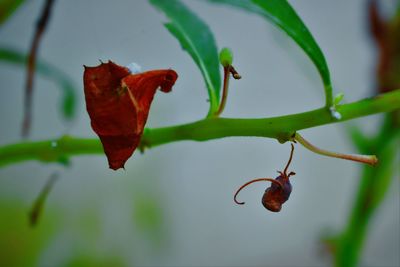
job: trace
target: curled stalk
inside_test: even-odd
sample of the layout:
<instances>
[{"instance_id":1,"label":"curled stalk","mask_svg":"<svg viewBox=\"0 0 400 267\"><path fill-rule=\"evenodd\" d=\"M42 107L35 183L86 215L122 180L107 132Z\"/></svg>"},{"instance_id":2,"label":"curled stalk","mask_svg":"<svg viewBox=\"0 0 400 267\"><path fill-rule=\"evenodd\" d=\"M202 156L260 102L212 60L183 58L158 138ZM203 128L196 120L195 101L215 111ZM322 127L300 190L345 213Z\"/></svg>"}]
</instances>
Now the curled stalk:
<instances>
[{"instance_id":1,"label":"curled stalk","mask_svg":"<svg viewBox=\"0 0 400 267\"><path fill-rule=\"evenodd\" d=\"M244 202L240 202L237 200L237 196L241 190L251 184L256 182L265 181L273 183L277 185L281 188L283 189L283 185L278 181L274 179L270 178L257 178L243 184L235 193L234 196L234 202L239 205L243 205L246 203Z\"/></svg>"}]
</instances>

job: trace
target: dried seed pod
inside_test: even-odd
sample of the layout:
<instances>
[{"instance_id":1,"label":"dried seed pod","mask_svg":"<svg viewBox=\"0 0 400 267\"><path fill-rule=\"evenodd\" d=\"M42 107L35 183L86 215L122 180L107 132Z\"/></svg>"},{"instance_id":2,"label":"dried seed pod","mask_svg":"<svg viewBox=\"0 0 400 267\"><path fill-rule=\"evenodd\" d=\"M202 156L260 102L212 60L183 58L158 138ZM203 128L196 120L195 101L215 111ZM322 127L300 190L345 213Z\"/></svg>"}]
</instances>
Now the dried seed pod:
<instances>
[{"instance_id":1,"label":"dried seed pod","mask_svg":"<svg viewBox=\"0 0 400 267\"><path fill-rule=\"evenodd\" d=\"M283 171L277 171L280 175L274 179L270 178L262 178L254 179L246 183L239 188L236 192L234 196L234 201L236 204L243 205L245 202L238 202L236 198L238 194L242 189L251 184L255 182L264 181L268 181L272 183L271 186L266 189L262 198L262 203L265 208L273 212L278 212L282 209L282 204L286 202L289 198L292 190L292 186L290 182L289 177L296 174L293 172L287 173L287 171L292 159L294 150L294 146L295 145L291 144L291 151L289 159L287 165Z\"/></svg>"}]
</instances>

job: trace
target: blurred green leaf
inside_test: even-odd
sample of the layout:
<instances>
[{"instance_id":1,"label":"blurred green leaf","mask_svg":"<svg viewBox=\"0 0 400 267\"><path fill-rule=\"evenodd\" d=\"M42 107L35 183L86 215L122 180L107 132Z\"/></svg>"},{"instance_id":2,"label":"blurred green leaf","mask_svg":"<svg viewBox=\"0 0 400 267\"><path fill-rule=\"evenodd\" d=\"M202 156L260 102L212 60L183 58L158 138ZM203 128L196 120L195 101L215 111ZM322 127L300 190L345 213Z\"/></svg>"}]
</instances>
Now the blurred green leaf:
<instances>
[{"instance_id":1,"label":"blurred green leaf","mask_svg":"<svg viewBox=\"0 0 400 267\"><path fill-rule=\"evenodd\" d=\"M378 157L379 161L377 165L373 167L369 166L363 166L362 173L354 204L346 226L342 232L336 236L337 240L336 246L337 250L334 251L335 261L335 266L356 266L362 253L363 246L368 234L369 226L371 220L376 213L389 190L392 179L395 177L395 171L398 167L397 156L400 139L400 128L393 126L395 113L387 113L383 122L379 128L379 132L373 137L366 137L361 132L359 128L354 127L349 129L352 139L361 153L370 154L374 154Z\"/></svg>"},{"instance_id":2,"label":"blurred green leaf","mask_svg":"<svg viewBox=\"0 0 400 267\"><path fill-rule=\"evenodd\" d=\"M111 256L106 254L101 256L86 253L86 250L85 252L81 252L81 254L76 256L75 254L73 259L71 259L64 265L62 266L69 267L85 267L89 266L104 267L111 267L109 266L117 267L121 267L126 266L120 258L115 256Z\"/></svg>"},{"instance_id":3,"label":"blurred green leaf","mask_svg":"<svg viewBox=\"0 0 400 267\"><path fill-rule=\"evenodd\" d=\"M142 230L151 232L156 231L161 227L162 223L162 206L153 199L146 197L142 195L142 196L136 198L134 205L134 213L133 213L137 226Z\"/></svg>"},{"instance_id":4,"label":"blurred green leaf","mask_svg":"<svg viewBox=\"0 0 400 267\"><path fill-rule=\"evenodd\" d=\"M61 111L65 119L70 120L76 115L76 89L74 84L70 78L56 67L44 62L39 60L36 65L36 72L56 82L62 90L63 95L62 98ZM25 67L27 60L27 55L13 49L7 48L0 48L0 61L15 64L20 66Z\"/></svg>"},{"instance_id":5,"label":"blurred green leaf","mask_svg":"<svg viewBox=\"0 0 400 267\"><path fill-rule=\"evenodd\" d=\"M372 142L371 138L369 138L362 132L360 128L352 124L350 126L346 127L346 132L353 144L358 150L361 154L366 154L370 153L371 149L371 142Z\"/></svg>"},{"instance_id":6,"label":"blurred green leaf","mask_svg":"<svg viewBox=\"0 0 400 267\"><path fill-rule=\"evenodd\" d=\"M371 200L370 209L377 209L383 200L388 190L394 175L396 160L396 152L398 148L399 143L392 138L382 149L378 156L380 161L377 167L373 169L371 177L374 181L373 188L374 188L374 192L371 197L370 202Z\"/></svg>"},{"instance_id":7,"label":"blurred green leaf","mask_svg":"<svg viewBox=\"0 0 400 267\"><path fill-rule=\"evenodd\" d=\"M165 221L163 209L165 208L163 204L164 203L160 197L160 196L150 192L152 190L140 185L140 190L136 188L133 194L133 219L137 228L141 233L145 235L147 240L151 241L153 246L156 248L162 246L165 239Z\"/></svg>"},{"instance_id":8,"label":"blurred green leaf","mask_svg":"<svg viewBox=\"0 0 400 267\"><path fill-rule=\"evenodd\" d=\"M48 245L55 232L55 228L56 218L52 212L49 212L44 221L34 229L30 228L27 219L28 212L26 205L21 203L17 200L10 200L0 199L0 253L0 266L37 266L38 261L43 251Z\"/></svg>"},{"instance_id":9,"label":"blurred green leaf","mask_svg":"<svg viewBox=\"0 0 400 267\"><path fill-rule=\"evenodd\" d=\"M2 25L17 9L24 1L25 0L0 0L0 25Z\"/></svg>"},{"instance_id":10,"label":"blurred green leaf","mask_svg":"<svg viewBox=\"0 0 400 267\"><path fill-rule=\"evenodd\" d=\"M374 167L364 166L354 206L352 210L345 230L338 236L337 251L335 255L336 266L356 266L359 259L362 254L363 244L368 234L369 226L370 222L383 200L389 189L392 179L395 166L396 152L398 148L393 139L382 146L373 146L378 149L374 151L379 159L378 165Z\"/></svg>"},{"instance_id":11,"label":"blurred green leaf","mask_svg":"<svg viewBox=\"0 0 400 267\"><path fill-rule=\"evenodd\" d=\"M210 107L209 116L218 110L220 94L220 85L221 81L219 69L219 62L218 53L214 37L208 26L182 3L177 0L150 0L151 4L163 11L170 20L170 22L165 24L165 26L179 41L183 49L189 53L201 71L207 87L210 100Z\"/></svg>"},{"instance_id":12,"label":"blurred green leaf","mask_svg":"<svg viewBox=\"0 0 400 267\"><path fill-rule=\"evenodd\" d=\"M254 13L261 15L284 31L299 45L310 58L318 70L322 79L324 85L326 98L326 106L328 107L332 106L332 88L329 70L324 55L310 32L296 12L286 0L210 0L206 0L215 3L226 4Z\"/></svg>"},{"instance_id":13,"label":"blurred green leaf","mask_svg":"<svg viewBox=\"0 0 400 267\"><path fill-rule=\"evenodd\" d=\"M45 203L47 199L49 194L58 178L59 174L57 173L53 173L48 179L46 183L37 197L33 203L33 205L29 213L29 220L31 227L35 227L38 223L43 212Z\"/></svg>"}]
</instances>

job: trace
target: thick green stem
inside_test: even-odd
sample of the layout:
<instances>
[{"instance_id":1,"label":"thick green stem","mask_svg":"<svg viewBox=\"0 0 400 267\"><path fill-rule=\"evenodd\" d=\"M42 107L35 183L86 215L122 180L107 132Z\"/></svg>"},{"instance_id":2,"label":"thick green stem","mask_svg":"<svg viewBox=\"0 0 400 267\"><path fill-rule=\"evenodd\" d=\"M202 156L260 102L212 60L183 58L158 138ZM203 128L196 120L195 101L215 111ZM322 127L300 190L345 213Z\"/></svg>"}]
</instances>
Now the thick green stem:
<instances>
[{"instance_id":1,"label":"thick green stem","mask_svg":"<svg viewBox=\"0 0 400 267\"><path fill-rule=\"evenodd\" d=\"M186 140L203 141L220 138L234 136L250 136L274 138L281 142L289 141L295 132L304 129L332 123L335 123L382 112L388 112L396 109L400 109L400 90L396 90L382 95L343 105L337 107L337 111L341 114L342 118L339 120L334 119L326 108L322 108L302 113L270 118L252 119L217 118L209 118L188 124L152 129L146 129L142 137L142 147L152 147L172 142ZM61 161L70 156L86 154L100 154L104 152L98 139L85 139L66 136L56 140L32 142L24 142L0 147L0 166L3 166L27 160L39 160L47 162L56 161Z\"/></svg>"},{"instance_id":2,"label":"thick green stem","mask_svg":"<svg viewBox=\"0 0 400 267\"><path fill-rule=\"evenodd\" d=\"M329 84L325 84L324 87L325 93L326 103L325 105L327 109L331 108L333 105L333 93L332 86Z\"/></svg>"}]
</instances>

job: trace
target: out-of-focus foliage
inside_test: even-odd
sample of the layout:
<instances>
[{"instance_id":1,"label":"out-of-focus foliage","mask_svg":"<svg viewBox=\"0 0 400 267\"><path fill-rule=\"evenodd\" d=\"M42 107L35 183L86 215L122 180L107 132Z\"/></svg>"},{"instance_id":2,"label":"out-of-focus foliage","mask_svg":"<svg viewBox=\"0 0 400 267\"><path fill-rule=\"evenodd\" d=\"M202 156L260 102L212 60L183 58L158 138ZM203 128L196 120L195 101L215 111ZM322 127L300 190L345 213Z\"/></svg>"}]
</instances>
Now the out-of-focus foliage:
<instances>
[{"instance_id":1,"label":"out-of-focus foliage","mask_svg":"<svg viewBox=\"0 0 400 267\"><path fill-rule=\"evenodd\" d=\"M368 237L369 223L374 219L374 215L387 194L396 171L398 171L398 155L400 144L400 110L395 110L394 112L386 114L378 132L373 136L366 136L359 128L352 126L347 130L353 143L362 154L375 154L379 159L379 163L374 168L367 166L363 166L360 183L348 221L341 233L327 237L326 241L331 248L336 266L357 266L360 260L365 242ZM397 90L400 86L400 78L398 74L400 66L400 44L399 40L400 30L400 13L397 12L392 19L387 19L383 18L379 11L378 1L369 1L369 23L371 35L376 43L378 52L378 57L376 71L377 82L376 85L376 93L387 92Z\"/></svg>"},{"instance_id":2,"label":"out-of-focus foliage","mask_svg":"<svg viewBox=\"0 0 400 267\"><path fill-rule=\"evenodd\" d=\"M65 119L69 120L73 119L76 114L77 100L76 93L77 89L72 80L64 73L56 67L50 64L43 61L39 60L36 67L36 71L43 76L52 80L57 84L62 91L63 96L62 97L61 111ZM1 61L17 65L23 67L25 67L27 60L27 55L14 49L0 47L0 61Z\"/></svg>"},{"instance_id":3,"label":"out-of-focus foliage","mask_svg":"<svg viewBox=\"0 0 400 267\"><path fill-rule=\"evenodd\" d=\"M35 229L30 228L28 220L28 209L18 202L14 200L8 200L2 199L0 202L0 255L0 266L6 266L10 267L17 266L36 266L42 251L48 243L54 231L54 218L51 213L48 213L45 220Z\"/></svg>"},{"instance_id":4,"label":"out-of-focus foliage","mask_svg":"<svg viewBox=\"0 0 400 267\"><path fill-rule=\"evenodd\" d=\"M24 1L25 0L0 0L0 25L2 25L17 9Z\"/></svg>"},{"instance_id":5,"label":"out-of-focus foliage","mask_svg":"<svg viewBox=\"0 0 400 267\"><path fill-rule=\"evenodd\" d=\"M379 162L376 167L367 166L363 166L360 183L350 215L346 226L340 234L327 236L323 238L325 243L329 246L332 253L333 253L336 266L357 266L368 234L368 226L376 211L379 207L387 193L395 173L397 167L396 163L398 150L400 143L400 129L391 127L392 118L393 114L388 114L379 132L372 138L367 138L354 128L349 132L355 145L361 153L374 154L379 158Z\"/></svg>"},{"instance_id":6,"label":"out-of-focus foliage","mask_svg":"<svg viewBox=\"0 0 400 267\"><path fill-rule=\"evenodd\" d=\"M85 267L90 266L103 267L107 267L111 266L116 267L121 267L126 266L121 260L119 257L111 257L105 254L105 255L97 257L95 255L82 253L81 255L78 255L65 264L64 267Z\"/></svg>"},{"instance_id":7,"label":"out-of-focus foliage","mask_svg":"<svg viewBox=\"0 0 400 267\"><path fill-rule=\"evenodd\" d=\"M155 248L161 248L165 243L167 237L166 233L167 233L164 210L166 207L165 202L160 194L150 193L154 192L156 185L150 185L146 186L138 185L134 187L132 195L133 202L132 203L133 213L132 211L133 220L137 229L141 234L145 235L147 240L151 242L151 246Z\"/></svg>"}]
</instances>

